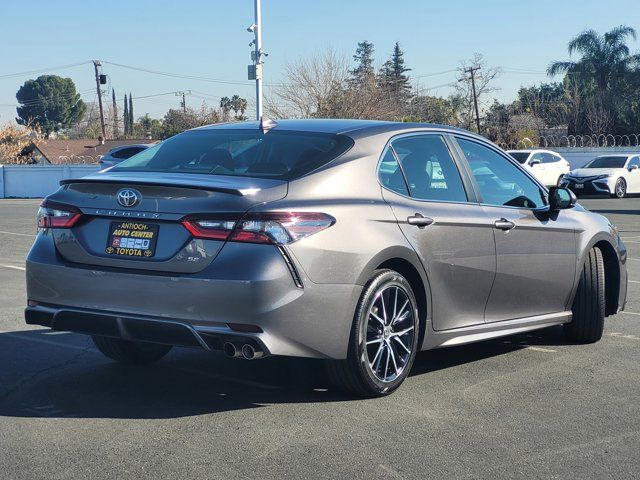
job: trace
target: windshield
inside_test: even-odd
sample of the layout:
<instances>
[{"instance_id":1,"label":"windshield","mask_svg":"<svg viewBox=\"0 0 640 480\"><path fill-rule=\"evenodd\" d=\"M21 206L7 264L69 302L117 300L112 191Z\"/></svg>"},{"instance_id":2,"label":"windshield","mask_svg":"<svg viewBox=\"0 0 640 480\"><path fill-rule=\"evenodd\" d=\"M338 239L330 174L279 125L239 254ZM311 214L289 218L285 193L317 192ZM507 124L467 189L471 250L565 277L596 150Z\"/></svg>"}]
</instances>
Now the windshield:
<instances>
[{"instance_id":1,"label":"windshield","mask_svg":"<svg viewBox=\"0 0 640 480\"><path fill-rule=\"evenodd\" d=\"M597 157L587 164L582 168L624 168L627 158L622 156L604 156L602 157Z\"/></svg>"},{"instance_id":2,"label":"windshield","mask_svg":"<svg viewBox=\"0 0 640 480\"><path fill-rule=\"evenodd\" d=\"M527 160L530 154L529 152L508 152L510 156L517 160L520 164L524 164Z\"/></svg>"},{"instance_id":3,"label":"windshield","mask_svg":"<svg viewBox=\"0 0 640 480\"><path fill-rule=\"evenodd\" d=\"M241 176L289 180L304 175L329 162L348 150L354 144L351 139L342 135L289 131L271 131L264 133L260 130L202 129L181 133L124 161L110 171L133 172L167 172Z\"/></svg>"}]
</instances>

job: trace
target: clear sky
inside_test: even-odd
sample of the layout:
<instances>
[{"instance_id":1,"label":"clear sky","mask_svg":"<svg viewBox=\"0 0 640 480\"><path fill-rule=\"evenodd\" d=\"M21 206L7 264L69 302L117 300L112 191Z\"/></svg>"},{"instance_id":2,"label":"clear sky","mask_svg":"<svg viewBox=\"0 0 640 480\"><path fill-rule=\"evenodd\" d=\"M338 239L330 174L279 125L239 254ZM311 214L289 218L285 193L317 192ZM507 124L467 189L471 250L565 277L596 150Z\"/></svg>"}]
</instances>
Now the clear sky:
<instances>
[{"instance_id":1,"label":"clear sky","mask_svg":"<svg viewBox=\"0 0 640 480\"><path fill-rule=\"evenodd\" d=\"M159 118L170 108L179 107L179 100L174 94L149 96L181 90L194 91L186 103L197 108L204 100L215 106L220 96L237 93L251 100L254 94L253 84L245 80L252 36L245 28L253 22L253 0L188 0L170 2L162 0L97 1L3 0L0 17L0 43L4 46L0 60L0 125L15 118L15 92L24 81L43 73L52 73L72 78L87 102L95 100L95 82L91 64L52 71L44 69L96 59L152 70L231 81L224 83L156 75L104 63L104 70L120 99L125 92L132 92L135 100L135 116L147 113ZM572 36L588 28L604 31L621 24L632 26L640 32L640 10L638 0L536 0L439 1L413 0L263 0L263 47L269 54L265 66L265 82L275 83L283 80L283 67L289 62L330 47L344 55L352 56L357 42L365 39L375 44L377 66L381 64L391 51L395 41L399 41L412 74L426 89L455 81L453 69L476 52L482 53L490 66L500 67L505 71L495 83L501 90L492 95L503 101L512 100L520 85L531 85L548 79L544 72L551 60L567 59L566 44ZM440 87L429 93L447 96L451 87ZM6 78L11 74L34 70L43 72ZM632 48L640 51L640 43L633 42Z\"/></svg>"}]
</instances>

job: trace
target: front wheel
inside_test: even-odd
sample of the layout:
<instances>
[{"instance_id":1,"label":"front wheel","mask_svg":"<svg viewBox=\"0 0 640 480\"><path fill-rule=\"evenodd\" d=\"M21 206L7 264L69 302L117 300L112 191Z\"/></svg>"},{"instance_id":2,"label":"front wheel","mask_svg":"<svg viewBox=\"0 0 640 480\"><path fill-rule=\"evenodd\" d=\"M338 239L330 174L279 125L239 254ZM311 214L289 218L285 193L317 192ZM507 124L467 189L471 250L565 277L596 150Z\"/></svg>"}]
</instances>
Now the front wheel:
<instances>
[{"instance_id":1,"label":"front wheel","mask_svg":"<svg viewBox=\"0 0 640 480\"><path fill-rule=\"evenodd\" d=\"M414 361L418 348L419 328L420 324L415 296L410 284L400 273L390 270L379 270L366 285L357 307L350 336L347 359L330 362L329 373L335 383L349 393L364 397L376 397L388 395L398 388L408 375Z\"/></svg>"},{"instance_id":2,"label":"front wheel","mask_svg":"<svg viewBox=\"0 0 640 480\"><path fill-rule=\"evenodd\" d=\"M626 181L622 178L618 178L615 185L614 190L614 194L613 192L612 197L621 199L626 197L626 187L627 189Z\"/></svg>"},{"instance_id":3,"label":"front wheel","mask_svg":"<svg viewBox=\"0 0 640 480\"><path fill-rule=\"evenodd\" d=\"M165 345L142 342L135 342L114 338L99 336L93 336L92 339L98 350L106 356L118 362L128 364L146 364L156 362L166 355L173 348L169 345Z\"/></svg>"},{"instance_id":4,"label":"front wheel","mask_svg":"<svg viewBox=\"0 0 640 480\"><path fill-rule=\"evenodd\" d=\"M581 273L578 289L572 307L572 321L564 326L568 340L578 343L594 343L601 339L603 333L605 314L605 278L603 257L599 248L593 248L589 252Z\"/></svg>"}]
</instances>

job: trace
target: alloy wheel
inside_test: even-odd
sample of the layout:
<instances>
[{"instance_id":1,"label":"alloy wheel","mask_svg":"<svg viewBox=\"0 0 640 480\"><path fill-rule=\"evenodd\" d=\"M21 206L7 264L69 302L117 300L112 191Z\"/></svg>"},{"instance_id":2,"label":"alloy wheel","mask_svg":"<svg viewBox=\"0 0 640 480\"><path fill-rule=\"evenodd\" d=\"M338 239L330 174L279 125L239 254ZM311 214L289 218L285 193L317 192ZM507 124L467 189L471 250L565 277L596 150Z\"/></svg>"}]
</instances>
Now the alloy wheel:
<instances>
[{"instance_id":1,"label":"alloy wheel","mask_svg":"<svg viewBox=\"0 0 640 480\"><path fill-rule=\"evenodd\" d=\"M411 358L416 330L416 321L415 308L409 296L402 286L394 284L387 284L377 292L369 309L366 332L366 351L368 366L375 377L381 382L392 382L401 375Z\"/></svg>"},{"instance_id":2,"label":"alloy wheel","mask_svg":"<svg viewBox=\"0 0 640 480\"><path fill-rule=\"evenodd\" d=\"M615 186L615 193L618 198L622 198L625 196L626 192L626 187L625 183L623 179L618 179Z\"/></svg>"}]
</instances>

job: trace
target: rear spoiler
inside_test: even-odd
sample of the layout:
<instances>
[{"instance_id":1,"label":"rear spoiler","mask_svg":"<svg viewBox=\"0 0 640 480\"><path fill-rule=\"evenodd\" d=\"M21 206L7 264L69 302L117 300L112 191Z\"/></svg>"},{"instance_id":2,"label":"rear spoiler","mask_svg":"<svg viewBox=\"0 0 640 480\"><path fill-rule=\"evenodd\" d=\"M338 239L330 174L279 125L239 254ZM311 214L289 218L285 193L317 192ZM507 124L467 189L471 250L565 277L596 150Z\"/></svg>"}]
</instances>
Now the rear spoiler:
<instances>
[{"instance_id":1,"label":"rear spoiler","mask_svg":"<svg viewBox=\"0 0 640 480\"><path fill-rule=\"evenodd\" d=\"M88 178L70 179L63 179L58 183L62 186L71 184L86 183L91 184L100 183L115 184L138 185L148 185L192 189L224 193L241 196L255 193L261 189L257 188L249 189L240 189L193 183L186 184L182 182L143 180L133 180L118 178L110 178L107 177L99 179Z\"/></svg>"}]
</instances>

